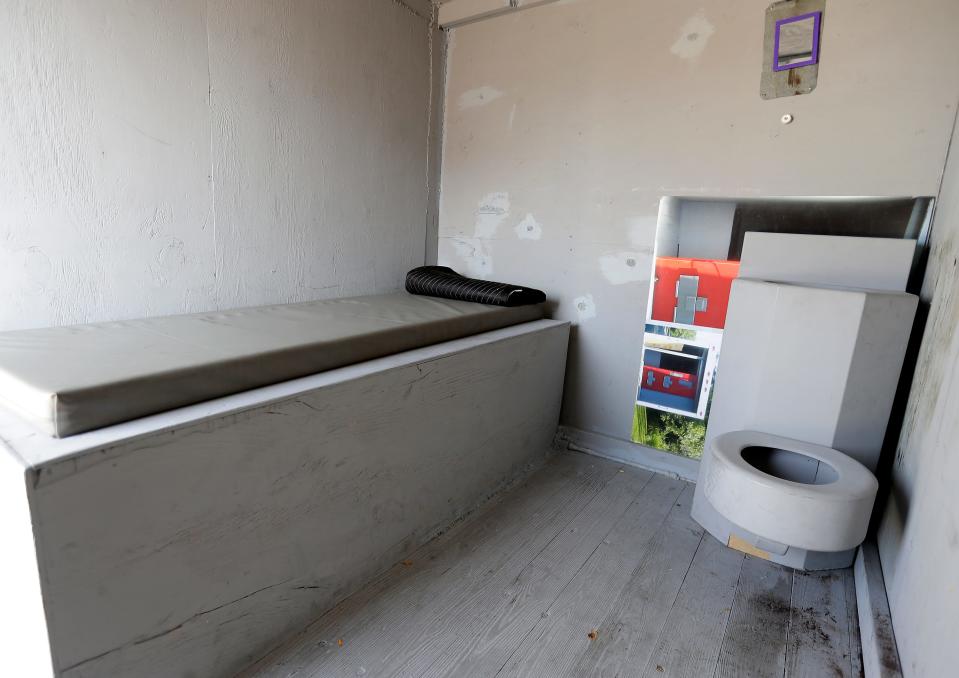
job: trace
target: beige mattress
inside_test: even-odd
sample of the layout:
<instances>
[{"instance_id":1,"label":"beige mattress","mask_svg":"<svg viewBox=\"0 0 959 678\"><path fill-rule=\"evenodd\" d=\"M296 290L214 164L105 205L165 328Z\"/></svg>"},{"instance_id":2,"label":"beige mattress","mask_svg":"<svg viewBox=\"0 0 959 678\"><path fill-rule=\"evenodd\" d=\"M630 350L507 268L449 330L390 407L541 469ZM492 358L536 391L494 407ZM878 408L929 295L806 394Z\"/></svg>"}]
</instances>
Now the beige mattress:
<instances>
[{"instance_id":1,"label":"beige mattress","mask_svg":"<svg viewBox=\"0 0 959 678\"><path fill-rule=\"evenodd\" d=\"M0 333L0 403L51 435L63 437L195 403L403 351L542 318L542 305L508 308L399 293L147 319Z\"/></svg>"}]
</instances>

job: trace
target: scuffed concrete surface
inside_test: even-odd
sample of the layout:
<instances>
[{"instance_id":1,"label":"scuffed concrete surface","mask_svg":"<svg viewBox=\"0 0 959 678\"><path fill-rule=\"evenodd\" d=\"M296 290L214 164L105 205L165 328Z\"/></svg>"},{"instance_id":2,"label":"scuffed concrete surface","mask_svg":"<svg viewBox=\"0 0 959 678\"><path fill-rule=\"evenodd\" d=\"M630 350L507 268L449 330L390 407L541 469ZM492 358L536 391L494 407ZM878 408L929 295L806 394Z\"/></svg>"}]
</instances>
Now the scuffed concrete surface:
<instances>
[{"instance_id":1,"label":"scuffed concrete surface","mask_svg":"<svg viewBox=\"0 0 959 678\"><path fill-rule=\"evenodd\" d=\"M571 349L563 418L565 425L628 440L639 368L657 211L661 196L742 197L796 195L935 195L953 119L957 87L954 78L959 61L949 26L959 21L959 6L949 0L838 2L830 4L824 25L822 79L814 95L776 102L761 100L755 81L762 64L764 0L721 5L688 0L654 4L629 0L587 0L548 4L455 28L450 38L439 238L439 262L477 275L532 285L548 291L557 317L578 323ZM476 205L490 193L509 193L509 214L491 236L474 232ZM486 86L504 94L481 105L460 110L461 97ZM522 237L522 223L530 213L543 228L539 239ZM888 40L896 40L899 59L888 60ZM786 111L796 116L793 125L783 126L779 119Z\"/></svg>"},{"instance_id":2,"label":"scuffed concrete surface","mask_svg":"<svg viewBox=\"0 0 959 678\"><path fill-rule=\"evenodd\" d=\"M922 296L931 304L895 460L890 491L879 532L880 555L904 677L910 678L952 675L959 664L959 648L955 641L955 631L959 626L959 501L955 487L959 477L959 136L955 134L933 226L931 254Z\"/></svg>"},{"instance_id":3,"label":"scuffed concrete surface","mask_svg":"<svg viewBox=\"0 0 959 678\"><path fill-rule=\"evenodd\" d=\"M0 63L0 186L0 284L6 299L0 306L0 330L88 322L398 290L407 269L423 263L428 221L427 140L430 64L427 20L394 0L279 0L275 1L173 0L166 2L11 0L0 5L0 41L7 55Z\"/></svg>"}]
</instances>

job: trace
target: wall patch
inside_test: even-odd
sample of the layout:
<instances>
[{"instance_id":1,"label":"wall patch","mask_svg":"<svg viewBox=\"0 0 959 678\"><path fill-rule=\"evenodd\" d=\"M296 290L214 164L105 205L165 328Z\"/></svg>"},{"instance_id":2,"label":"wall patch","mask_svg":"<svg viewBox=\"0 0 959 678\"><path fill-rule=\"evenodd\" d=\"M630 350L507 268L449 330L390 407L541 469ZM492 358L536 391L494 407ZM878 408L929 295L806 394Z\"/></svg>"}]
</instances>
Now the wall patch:
<instances>
[{"instance_id":1,"label":"wall patch","mask_svg":"<svg viewBox=\"0 0 959 678\"><path fill-rule=\"evenodd\" d=\"M596 305L592 294L588 294L578 297L573 300L579 322L582 322L596 317Z\"/></svg>"},{"instance_id":2,"label":"wall patch","mask_svg":"<svg viewBox=\"0 0 959 678\"><path fill-rule=\"evenodd\" d=\"M614 285L621 285L634 282L647 281L649 277L650 256L646 253L635 251L623 251L612 254L600 256L599 262L601 270L607 281Z\"/></svg>"},{"instance_id":3,"label":"wall patch","mask_svg":"<svg viewBox=\"0 0 959 678\"><path fill-rule=\"evenodd\" d=\"M525 240L539 240L542 235L542 227L535 219L531 213L527 213L523 220L513 229L519 238Z\"/></svg>"},{"instance_id":4,"label":"wall patch","mask_svg":"<svg viewBox=\"0 0 959 678\"><path fill-rule=\"evenodd\" d=\"M510 203L509 194L505 192L497 192L486 195L479 203L476 214L474 235L478 238L492 238L496 233L500 225L510 216Z\"/></svg>"},{"instance_id":5,"label":"wall patch","mask_svg":"<svg viewBox=\"0 0 959 678\"><path fill-rule=\"evenodd\" d=\"M484 106L504 96L504 92L489 86L478 87L464 92L459 98L459 109L464 110Z\"/></svg>"},{"instance_id":6,"label":"wall patch","mask_svg":"<svg viewBox=\"0 0 959 678\"><path fill-rule=\"evenodd\" d=\"M680 35L670 49L671 53L685 60L694 59L701 55L705 49L710 38L715 32L715 28L706 17L704 13L700 12L686 21L680 29Z\"/></svg>"},{"instance_id":7,"label":"wall patch","mask_svg":"<svg viewBox=\"0 0 959 678\"><path fill-rule=\"evenodd\" d=\"M469 277L489 279L493 272L492 258L487 251L485 243L477 238L452 238L451 242L457 255L465 263Z\"/></svg>"}]
</instances>

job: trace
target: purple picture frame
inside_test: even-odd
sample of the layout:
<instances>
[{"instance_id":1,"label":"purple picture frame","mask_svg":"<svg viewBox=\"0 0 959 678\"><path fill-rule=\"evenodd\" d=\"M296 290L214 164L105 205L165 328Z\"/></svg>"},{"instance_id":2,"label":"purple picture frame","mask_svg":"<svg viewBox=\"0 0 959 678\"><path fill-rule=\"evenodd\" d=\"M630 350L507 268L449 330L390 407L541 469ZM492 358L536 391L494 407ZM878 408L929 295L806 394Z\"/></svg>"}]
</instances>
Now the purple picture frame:
<instances>
[{"instance_id":1,"label":"purple picture frame","mask_svg":"<svg viewBox=\"0 0 959 678\"><path fill-rule=\"evenodd\" d=\"M775 37L773 59L772 63L774 71L783 71L817 64L819 59L819 48L821 19L822 11L818 11L779 20L775 22ZM811 18L814 20L813 33L813 41L811 53L811 58L804 61L787 64L779 66L780 35L781 27L787 24L806 20Z\"/></svg>"}]
</instances>

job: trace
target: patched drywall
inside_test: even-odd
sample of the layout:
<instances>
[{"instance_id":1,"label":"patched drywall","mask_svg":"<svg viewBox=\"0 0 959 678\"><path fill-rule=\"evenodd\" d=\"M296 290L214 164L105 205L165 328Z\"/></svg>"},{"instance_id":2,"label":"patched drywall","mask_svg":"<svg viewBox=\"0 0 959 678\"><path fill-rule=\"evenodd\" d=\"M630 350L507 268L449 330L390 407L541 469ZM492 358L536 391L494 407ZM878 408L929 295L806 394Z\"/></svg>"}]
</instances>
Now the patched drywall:
<instances>
[{"instance_id":1,"label":"patched drywall","mask_svg":"<svg viewBox=\"0 0 959 678\"><path fill-rule=\"evenodd\" d=\"M959 501L956 494L956 480L959 476L959 134L955 134L933 225L931 254L922 296L932 300L892 474L892 482L878 536L881 560L904 675L908 678L932 678L954 674L959 661L956 631L959 626Z\"/></svg>"},{"instance_id":2,"label":"patched drywall","mask_svg":"<svg viewBox=\"0 0 959 678\"><path fill-rule=\"evenodd\" d=\"M457 27L450 32L439 236L439 262L475 275L528 284L548 291L557 317L578 323L571 349L563 419L566 425L623 439L629 438L660 196L740 197L804 195L933 195L937 192L956 103L959 58L950 26L959 21L959 5L949 0L830 2L824 24L821 78L814 95L771 101L760 99L755 82L762 65L764 11L770 0L718 4L695 1L573 0L548 4ZM492 192L509 194L509 213L490 236L474 232L477 204ZM543 230L538 238L523 237L521 224L530 213ZM478 91L503 93L481 105L460 107ZM790 126L779 122L785 112L795 116ZM896 58L889 58L888 45L895 43Z\"/></svg>"},{"instance_id":3,"label":"patched drywall","mask_svg":"<svg viewBox=\"0 0 959 678\"><path fill-rule=\"evenodd\" d=\"M504 92L488 86L484 86L463 93L459 98L458 105L461 110L485 105L503 96Z\"/></svg>"},{"instance_id":4,"label":"patched drywall","mask_svg":"<svg viewBox=\"0 0 959 678\"><path fill-rule=\"evenodd\" d=\"M406 270L422 263L432 220L429 155L428 126L440 119L430 109L430 59L442 50L429 40L428 16L416 1L408 6L396 0L278 0L274 1L174 0L163 2L11 0L0 5L0 40L7 56L0 63L0 186L0 285L6 297L0 307L0 330L237 307L398 290Z\"/></svg>"},{"instance_id":5,"label":"patched drywall","mask_svg":"<svg viewBox=\"0 0 959 678\"><path fill-rule=\"evenodd\" d=\"M715 28L706 15L705 11L701 11L688 19L680 29L680 34L670 49L671 53L683 59L693 59L699 57L706 49L709 39L715 32Z\"/></svg>"}]
</instances>

